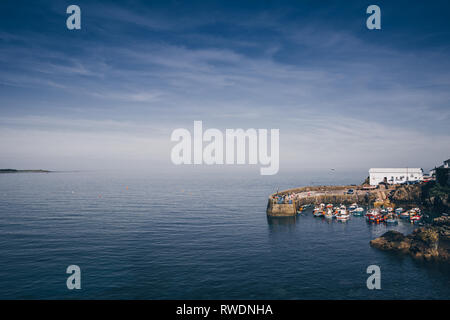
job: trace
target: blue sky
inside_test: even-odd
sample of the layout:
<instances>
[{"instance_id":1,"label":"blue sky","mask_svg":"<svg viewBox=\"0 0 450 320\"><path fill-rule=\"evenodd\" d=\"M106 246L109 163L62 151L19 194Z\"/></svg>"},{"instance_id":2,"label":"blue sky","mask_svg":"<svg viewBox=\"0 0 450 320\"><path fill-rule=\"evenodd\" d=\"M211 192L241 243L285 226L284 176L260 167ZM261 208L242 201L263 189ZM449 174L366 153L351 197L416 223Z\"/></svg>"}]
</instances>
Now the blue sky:
<instances>
[{"instance_id":1,"label":"blue sky","mask_svg":"<svg viewBox=\"0 0 450 320\"><path fill-rule=\"evenodd\" d=\"M448 1L138 1L4 1L0 3L0 150L0 167L57 169L64 170L109 168L170 168L171 131L180 127L192 130L193 120L202 120L204 127L227 128L280 128L280 170L296 168L321 168L418 167L431 168L450 156L450 25ZM79 4L82 14L82 30L72 32L66 28L66 7L71 4ZM369 31L365 25L366 9L372 3L381 7L382 30Z\"/></svg>"}]
</instances>

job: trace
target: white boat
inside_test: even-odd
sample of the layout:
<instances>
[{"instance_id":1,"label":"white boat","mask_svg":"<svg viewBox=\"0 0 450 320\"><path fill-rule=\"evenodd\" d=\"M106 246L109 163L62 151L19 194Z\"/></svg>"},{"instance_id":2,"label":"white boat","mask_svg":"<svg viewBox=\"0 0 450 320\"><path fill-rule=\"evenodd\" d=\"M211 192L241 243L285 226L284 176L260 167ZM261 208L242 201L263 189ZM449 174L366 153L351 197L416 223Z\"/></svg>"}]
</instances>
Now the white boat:
<instances>
[{"instance_id":1,"label":"white boat","mask_svg":"<svg viewBox=\"0 0 450 320\"><path fill-rule=\"evenodd\" d=\"M410 212L409 211L405 211L400 213L400 218L404 219L408 219L410 215Z\"/></svg>"},{"instance_id":2,"label":"white boat","mask_svg":"<svg viewBox=\"0 0 450 320\"><path fill-rule=\"evenodd\" d=\"M323 216L324 215L323 208L321 207L315 207L314 212L313 210L313 215L317 217Z\"/></svg>"},{"instance_id":3,"label":"white boat","mask_svg":"<svg viewBox=\"0 0 450 320\"><path fill-rule=\"evenodd\" d=\"M417 223L421 222L422 218L422 215L418 214L414 214L416 215L411 215L410 217L410 221L413 223Z\"/></svg>"},{"instance_id":4,"label":"white boat","mask_svg":"<svg viewBox=\"0 0 450 320\"><path fill-rule=\"evenodd\" d=\"M340 209L338 214L336 215L336 219L339 220L348 220L350 216L347 211L346 209Z\"/></svg>"},{"instance_id":5,"label":"white boat","mask_svg":"<svg viewBox=\"0 0 450 320\"><path fill-rule=\"evenodd\" d=\"M364 208L360 207L358 207L352 211L352 214L356 216L362 216L364 211Z\"/></svg>"}]
</instances>

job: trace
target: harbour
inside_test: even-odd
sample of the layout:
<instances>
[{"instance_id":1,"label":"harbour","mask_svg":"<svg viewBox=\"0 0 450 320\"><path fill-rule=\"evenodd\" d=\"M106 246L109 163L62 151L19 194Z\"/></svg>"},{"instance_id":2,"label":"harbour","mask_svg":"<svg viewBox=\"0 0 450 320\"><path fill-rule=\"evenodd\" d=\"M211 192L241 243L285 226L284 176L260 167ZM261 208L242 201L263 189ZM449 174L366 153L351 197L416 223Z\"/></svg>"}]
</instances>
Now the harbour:
<instances>
[{"instance_id":1,"label":"harbour","mask_svg":"<svg viewBox=\"0 0 450 320\"><path fill-rule=\"evenodd\" d=\"M269 220L312 214L313 218L320 218L329 222L334 221L345 223L354 218L360 220L363 216L368 224L383 225L387 231L377 238L370 241L370 245L381 250L390 251L403 254L407 254L418 260L441 263L448 266L450 262L450 218L448 214L449 206L449 159L441 167L431 170L430 175L423 175L423 169L397 168L378 168L369 170L369 176L361 185L309 186L279 191L269 196L266 212ZM388 231L388 227L406 223L417 226L409 235L394 231Z\"/></svg>"},{"instance_id":2,"label":"harbour","mask_svg":"<svg viewBox=\"0 0 450 320\"><path fill-rule=\"evenodd\" d=\"M361 213L360 205L369 208L373 208L369 215L373 216L382 215L382 220L411 216L413 222L422 222L422 214L419 212L423 209L431 211L449 210L449 184L450 180L449 167L450 160L446 160L442 166L431 170L429 175L423 174L423 168L370 168L368 177L362 184L340 185L305 186L276 192L269 196L266 211L268 216L276 217L293 216L301 212L307 206L316 206L315 215L326 215L326 211L335 211L337 207L346 211L346 205L354 206ZM437 216L432 214L432 218Z\"/></svg>"}]
</instances>

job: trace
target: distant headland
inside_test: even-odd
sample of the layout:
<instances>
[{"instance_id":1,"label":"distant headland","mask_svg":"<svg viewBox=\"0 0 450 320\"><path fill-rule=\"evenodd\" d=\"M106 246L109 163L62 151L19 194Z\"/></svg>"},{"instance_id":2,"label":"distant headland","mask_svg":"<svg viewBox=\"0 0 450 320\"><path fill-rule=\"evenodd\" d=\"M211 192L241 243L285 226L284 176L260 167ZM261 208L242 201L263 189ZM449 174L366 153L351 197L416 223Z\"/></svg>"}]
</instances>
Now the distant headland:
<instances>
[{"instance_id":1,"label":"distant headland","mask_svg":"<svg viewBox=\"0 0 450 320\"><path fill-rule=\"evenodd\" d=\"M38 169L27 169L23 170L13 169L0 169L0 174L5 173L50 173L53 171Z\"/></svg>"}]
</instances>

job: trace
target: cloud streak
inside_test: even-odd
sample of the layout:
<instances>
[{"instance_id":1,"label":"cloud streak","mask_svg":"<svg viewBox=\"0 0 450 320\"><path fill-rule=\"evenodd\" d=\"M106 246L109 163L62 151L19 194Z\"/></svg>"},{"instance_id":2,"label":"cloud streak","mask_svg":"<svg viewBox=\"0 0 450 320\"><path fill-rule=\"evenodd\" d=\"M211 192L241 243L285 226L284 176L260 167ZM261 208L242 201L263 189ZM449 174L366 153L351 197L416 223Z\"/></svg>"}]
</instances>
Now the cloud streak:
<instances>
[{"instance_id":1,"label":"cloud streak","mask_svg":"<svg viewBox=\"0 0 450 320\"><path fill-rule=\"evenodd\" d=\"M386 42L372 41L373 36L362 33L353 27L333 28L332 20L318 21L289 19L290 11L281 7L275 10L256 8L252 16L245 10L232 15L226 10L219 16L199 9L191 14L178 17L160 8L151 8L138 3L132 10L119 6L86 5L82 11L89 14L85 20L87 31L79 36L62 31L48 34L26 27L18 32L7 28L0 35L0 90L4 101L0 107L4 116L0 121L0 147L6 151L0 165L10 167L25 156L29 159L29 167L34 167L33 160L38 158L50 168L58 164L57 157L70 153L74 164L88 153L93 160L89 167L101 167L106 159L134 157L143 158L148 153L153 162L166 163L170 132L177 127L191 127L194 120L202 120L206 126L221 128L280 128L282 141L282 163L289 167L318 165L349 168L365 164L399 166L409 162L413 166L432 166L446 157L445 152L450 144L448 125L450 118L450 64L448 42L415 49L401 47L391 40L401 36L412 38L407 34L380 35ZM315 18L321 11L328 17L327 9L314 8ZM64 139L77 151L69 152ZM114 140L120 152L114 152ZM46 143L53 145L54 149L45 148ZM417 34L423 40L427 34Z\"/></svg>"}]
</instances>

